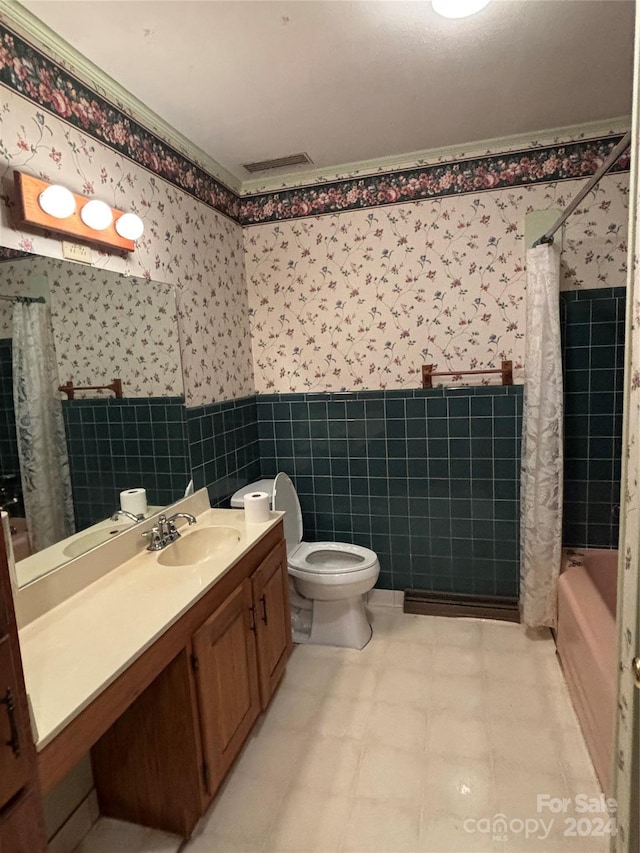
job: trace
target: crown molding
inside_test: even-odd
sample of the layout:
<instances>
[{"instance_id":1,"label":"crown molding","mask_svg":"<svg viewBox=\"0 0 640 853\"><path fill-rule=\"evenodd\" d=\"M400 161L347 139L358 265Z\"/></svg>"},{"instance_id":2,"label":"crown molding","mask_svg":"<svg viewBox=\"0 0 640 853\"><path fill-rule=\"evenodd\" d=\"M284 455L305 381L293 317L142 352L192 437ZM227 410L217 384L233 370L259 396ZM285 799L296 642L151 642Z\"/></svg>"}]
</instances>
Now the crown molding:
<instances>
[{"instance_id":1,"label":"crown molding","mask_svg":"<svg viewBox=\"0 0 640 853\"><path fill-rule=\"evenodd\" d=\"M0 0L0 20L69 73L77 77L105 100L122 111L237 194L241 192L241 182L213 158L159 116L120 84L69 44L54 31L15 0Z\"/></svg>"},{"instance_id":2,"label":"crown molding","mask_svg":"<svg viewBox=\"0 0 640 853\"><path fill-rule=\"evenodd\" d=\"M558 143L605 137L629 131L631 123L631 115L615 117L607 120L482 140L462 145L455 145L345 164L336 167L307 170L280 174L269 179L255 178L241 182L241 196L275 192L282 190L325 183L331 183L345 179L369 176L384 172L400 171L455 160L463 160L492 154L497 155L511 151L535 149Z\"/></svg>"}]
</instances>

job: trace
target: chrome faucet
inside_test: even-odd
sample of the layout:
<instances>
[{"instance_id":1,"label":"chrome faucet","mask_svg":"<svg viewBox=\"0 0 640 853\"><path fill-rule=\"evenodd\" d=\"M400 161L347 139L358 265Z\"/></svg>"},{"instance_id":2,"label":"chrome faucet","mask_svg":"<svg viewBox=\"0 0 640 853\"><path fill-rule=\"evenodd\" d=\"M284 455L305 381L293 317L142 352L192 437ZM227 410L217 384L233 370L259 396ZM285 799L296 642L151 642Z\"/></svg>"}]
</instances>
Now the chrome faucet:
<instances>
[{"instance_id":1,"label":"chrome faucet","mask_svg":"<svg viewBox=\"0 0 640 853\"><path fill-rule=\"evenodd\" d=\"M114 512L110 519L113 521L117 521L120 515L125 516L135 522L143 521L145 517L144 514L135 514L125 510L119 509Z\"/></svg>"},{"instance_id":2,"label":"chrome faucet","mask_svg":"<svg viewBox=\"0 0 640 853\"><path fill-rule=\"evenodd\" d=\"M162 550L168 545L177 540L181 535L175 526L175 521L179 518L183 518L187 520L189 525L196 524L196 517L190 514L178 512L168 518L162 514L158 519L157 525L142 534L151 538L146 550L155 551Z\"/></svg>"}]
</instances>

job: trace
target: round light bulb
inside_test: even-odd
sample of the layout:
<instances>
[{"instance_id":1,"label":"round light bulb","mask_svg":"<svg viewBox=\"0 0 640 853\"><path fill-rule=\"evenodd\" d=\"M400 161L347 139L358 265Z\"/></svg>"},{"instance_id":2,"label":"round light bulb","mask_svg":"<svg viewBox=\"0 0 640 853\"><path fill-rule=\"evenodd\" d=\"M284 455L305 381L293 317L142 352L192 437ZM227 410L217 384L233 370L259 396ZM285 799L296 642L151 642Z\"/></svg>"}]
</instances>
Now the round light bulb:
<instances>
[{"instance_id":1,"label":"round light bulb","mask_svg":"<svg viewBox=\"0 0 640 853\"><path fill-rule=\"evenodd\" d=\"M113 220L113 216L111 208L105 202L98 200L90 200L80 209L80 217L85 225L94 230L101 231L109 227Z\"/></svg>"},{"instance_id":2,"label":"round light bulb","mask_svg":"<svg viewBox=\"0 0 640 853\"><path fill-rule=\"evenodd\" d=\"M125 213L115 221L115 229L120 236L126 239L133 241L137 240L143 233L144 229L144 223L136 214L130 213Z\"/></svg>"},{"instance_id":3,"label":"round light bulb","mask_svg":"<svg viewBox=\"0 0 640 853\"><path fill-rule=\"evenodd\" d=\"M75 198L72 192L66 188L60 185L50 185L39 195L38 200L40 206L43 211L54 218L61 219L65 219L71 216L75 212L76 206Z\"/></svg>"},{"instance_id":4,"label":"round light bulb","mask_svg":"<svg viewBox=\"0 0 640 853\"><path fill-rule=\"evenodd\" d=\"M444 17L453 19L467 17L477 13L487 6L490 0L431 0L434 11Z\"/></svg>"}]
</instances>

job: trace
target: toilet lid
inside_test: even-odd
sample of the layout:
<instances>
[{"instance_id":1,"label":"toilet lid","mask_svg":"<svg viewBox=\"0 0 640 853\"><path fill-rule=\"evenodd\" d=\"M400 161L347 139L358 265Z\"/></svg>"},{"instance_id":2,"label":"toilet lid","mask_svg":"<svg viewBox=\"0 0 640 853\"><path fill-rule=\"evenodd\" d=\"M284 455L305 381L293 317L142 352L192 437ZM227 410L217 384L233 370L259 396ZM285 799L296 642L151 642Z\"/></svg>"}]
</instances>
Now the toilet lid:
<instances>
[{"instance_id":1,"label":"toilet lid","mask_svg":"<svg viewBox=\"0 0 640 853\"><path fill-rule=\"evenodd\" d=\"M296 490L291 480L286 473L281 472L276 475L273 487L273 509L277 511L285 511L284 524L284 532L288 551L292 551L302 540L303 528L301 508Z\"/></svg>"}]
</instances>

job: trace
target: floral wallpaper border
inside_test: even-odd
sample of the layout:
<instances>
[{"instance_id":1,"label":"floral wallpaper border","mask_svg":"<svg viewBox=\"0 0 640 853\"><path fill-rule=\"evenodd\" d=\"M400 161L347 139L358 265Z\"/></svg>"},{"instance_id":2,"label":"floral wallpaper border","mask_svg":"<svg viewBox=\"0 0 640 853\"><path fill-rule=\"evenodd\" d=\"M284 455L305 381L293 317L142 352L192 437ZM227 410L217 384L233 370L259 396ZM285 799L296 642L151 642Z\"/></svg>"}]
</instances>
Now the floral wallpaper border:
<instances>
[{"instance_id":1,"label":"floral wallpaper border","mask_svg":"<svg viewBox=\"0 0 640 853\"><path fill-rule=\"evenodd\" d=\"M145 129L127 114L96 94L91 89L19 36L0 24L0 82L24 97L171 183L178 188L238 222L238 195L151 132Z\"/></svg>"},{"instance_id":2,"label":"floral wallpaper border","mask_svg":"<svg viewBox=\"0 0 640 853\"><path fill-rule=\"evenodd\" d=\"M240 196L118 108L104 99L51 59L0 23L0 83L216 210L243 226L388 205L539 183L546 183L591 176L621 138L621 134L542 147L456 160L293 188ZM629 156L623 154L613 171L629 171Z\"/></svg>"},{"instance_id":3,"label":"floral wallpaper border","mask_svg":"<svg viewBox=\"0 0 640 853\"><path fill-rule=\"evenodd\" d=\"M23 259L31 258L32 254L28 252L1 246L0 247L0 262L4 262Z\"/></svg>"},{"instance_id":4,"label":"floral wallpaper border","mask_svg":"<svg viewBox=\"0 0 640 853\"><path fill-rule=\"evenodd\" d=\"M324 184L266 193L240 199L240 223L247 225L410 202L544 183L590 177L599 168L615 145L622 139L622 134L608 137L450 162ZM623 154L611 171L629 171L629 156Z\"/></svg>"}]
</instances>

